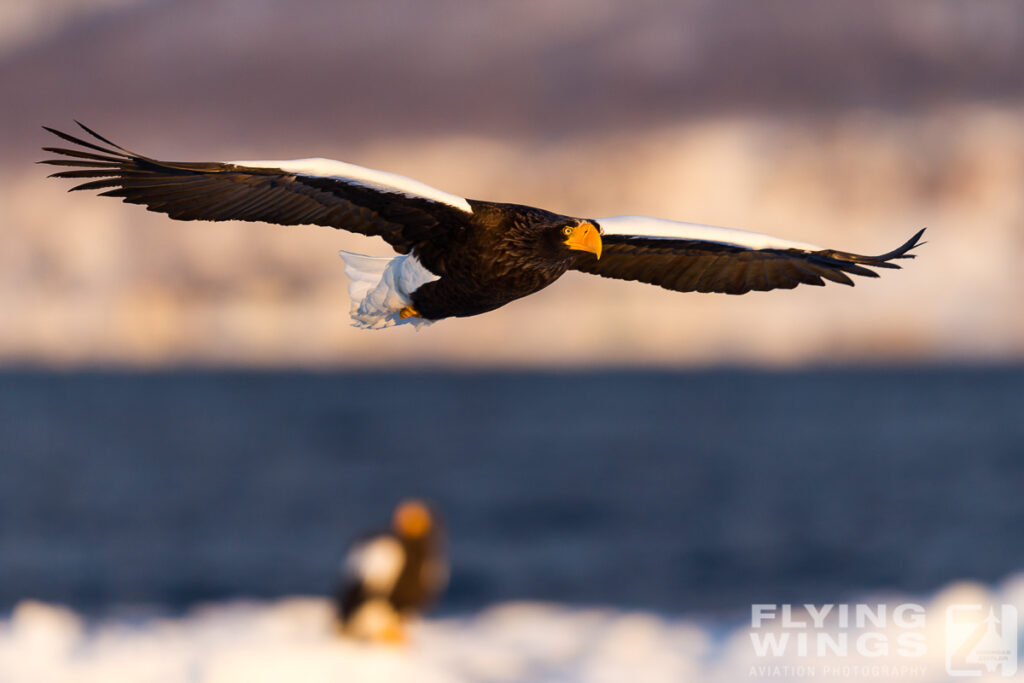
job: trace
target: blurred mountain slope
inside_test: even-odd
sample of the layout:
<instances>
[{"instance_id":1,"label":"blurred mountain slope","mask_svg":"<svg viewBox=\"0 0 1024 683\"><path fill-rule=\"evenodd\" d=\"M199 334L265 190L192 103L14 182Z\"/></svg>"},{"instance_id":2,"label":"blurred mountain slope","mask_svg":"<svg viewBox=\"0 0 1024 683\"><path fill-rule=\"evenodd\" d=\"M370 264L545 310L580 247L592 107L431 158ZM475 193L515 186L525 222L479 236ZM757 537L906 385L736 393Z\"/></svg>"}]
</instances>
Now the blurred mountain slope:
<instances>
[{"instance_id":1,"label":"blurred mountain slope","mask_svg":"<svg viewBox=\"0 0 1024 683\"><path fill-rule=\"evenodd\" d=\"M96 20L143 0L57 0L35 0L28 2L21 0L0 0L0 59L29 46L43 42L60 33L70 25Z\"/></svg>"},{"instance_id":2,"label":"blurred mountain slope","mask_svg":"<svg viewBox=\"0 0 1024 683\"><path fill-rule=\"evenodd\" d=\"M168 0L130 4L104 0L104 10L67 25L0 61L0 91L17 94L0 115L0 147L20 158L34 150L24 125L83 117L137 139L161 134L199 149L252 143L251 134L260 132L273 153L328 140L347 145L373 136L469 133L493 136L557 136L642 127L711 115L762 113L829 113L851 108L907 109L978 100L1015 100L1024 96L1019 67L1024 61L1024 7L1011 0L936 0L926 3L823 0L694 0L678 3L575 0L465 3L460 0L358 0L342 3L325 0Z\"/></svg>"},{"instance_id":3,"label":"blurred mountain slope","mask_svg":"<svg viewBox=\"0 0 1024 683\"><path fill-rule=\"evenodd\" d=\"M902 3L789 0L664 3L546 2L142 0L61 14L56 25L0 56L0 153L0 360L28 362L335 364L395 363L687 363L713 361L798 362L815 359L1024 357L1024 284L1011 276L1024 254L1024 79L1024 4L1008 1ZM38 125L67 125L76 116L130 149L168 159L332 157L405 174L468 197L528 203L575 215L642 213L750 229L854 251L882 253L926 225L929 242L905 270L851 289L835 287L737 297L680 295L641 285L576 276L489 316L444 323L418 334L401 329L377 334L348 329L346 284L337 248L387 254L382 243L326 229L179 222L82 193L69 195L34 162L51 139Z\"/></svg>"}]
</instances>

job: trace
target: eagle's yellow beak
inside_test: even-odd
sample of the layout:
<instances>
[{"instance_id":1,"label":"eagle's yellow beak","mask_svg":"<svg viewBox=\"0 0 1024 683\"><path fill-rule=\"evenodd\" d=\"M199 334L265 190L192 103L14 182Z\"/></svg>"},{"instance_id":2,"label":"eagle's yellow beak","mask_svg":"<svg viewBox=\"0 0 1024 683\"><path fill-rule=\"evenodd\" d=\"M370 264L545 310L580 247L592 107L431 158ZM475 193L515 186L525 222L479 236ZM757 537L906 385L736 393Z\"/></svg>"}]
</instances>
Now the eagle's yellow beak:
<instances>
[{"instance_id":1,"label":"eagle's yellow beak","mask_svg":"<svg viewBox=\"0 0 1024 683\"><path fill-rule=\"evenodd\" d=\"M571 249L594 253L599 260L602 252L602 242L599 230L593 223L588 222L584 222L574 228L565 241L565 244Z\"/></svg>"}]
</instances>

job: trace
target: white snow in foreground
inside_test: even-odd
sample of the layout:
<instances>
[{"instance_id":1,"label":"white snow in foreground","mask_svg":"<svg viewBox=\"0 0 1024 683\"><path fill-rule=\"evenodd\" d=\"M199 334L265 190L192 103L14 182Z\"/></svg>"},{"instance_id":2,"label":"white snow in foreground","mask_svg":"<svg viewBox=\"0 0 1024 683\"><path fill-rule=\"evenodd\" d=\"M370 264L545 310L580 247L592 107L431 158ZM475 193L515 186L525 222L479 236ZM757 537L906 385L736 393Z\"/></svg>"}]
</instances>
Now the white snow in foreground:
<instances>
[{"instance_id":1,"label":"white snow in foreground","mask_svg":"<svg viewBox=\"0 0 1024 683\"><path fill-rule=\"evenodd\" d=\"M927 600L869 596L856 601L866 604L916 602L927 608L927 622L921 630L928 652L917 658L847 656L816 659L796 656L795 651L783 657L758 658L752 646L749 620L726 628L709 621L667 617L647 613L510 602L468 616L428 619L412 626L407 647L362 645L341 639L332 631L330 604L320 598L292 598L271 602L233 602L198 607L182 617L123 618L91 622L62 607L26 601L0 621L0 680L4 683L232 682L411 681L427 683L473 681L599 682L628 681L657 682L767 680L874 680L949 681L945 671L944 612L949 604L981 602L1013 604L1024 617L1024 578L1021 574L995 589L966 583L952 585ZM1009 681L997 673L968 680ZM796 667L816 667L814 675ZM839 666L832 675L824 667Z\"/></svg>"}]
</instances>

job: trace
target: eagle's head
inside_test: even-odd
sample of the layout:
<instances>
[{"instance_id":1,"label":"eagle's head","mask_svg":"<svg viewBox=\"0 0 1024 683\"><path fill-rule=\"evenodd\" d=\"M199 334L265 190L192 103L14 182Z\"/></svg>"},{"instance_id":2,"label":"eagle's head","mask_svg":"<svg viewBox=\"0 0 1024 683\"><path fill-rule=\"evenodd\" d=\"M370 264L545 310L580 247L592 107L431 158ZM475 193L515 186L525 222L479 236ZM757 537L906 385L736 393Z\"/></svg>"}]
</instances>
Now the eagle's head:
<instances>
[{"instance_id":1,"label":"eagle's head","mask_svg":"<svg viewBox=\"0 0 1024 683\"><path fill-rule=\"evenodd\" d=\"M408 500L402 502L394 511L392 522L393 528L397 535L405 540L414 541L425 538L435 533L436 529L435 519L428 505L418 500Z\"/></svg>"},{"instance_id":2,"label":"eagle's head","mask_svg":"<svg viewBox=\"0 0 1024 683\"><path fill-rule=\"evenodd\" d=\"M599 228L594 222L581 219L562 219L545 228L545 240L547 248L564 260L572 258L572 251L581 251L593 253L599 260L602 250L602 242Z\"/></svg>"}]
</instances>

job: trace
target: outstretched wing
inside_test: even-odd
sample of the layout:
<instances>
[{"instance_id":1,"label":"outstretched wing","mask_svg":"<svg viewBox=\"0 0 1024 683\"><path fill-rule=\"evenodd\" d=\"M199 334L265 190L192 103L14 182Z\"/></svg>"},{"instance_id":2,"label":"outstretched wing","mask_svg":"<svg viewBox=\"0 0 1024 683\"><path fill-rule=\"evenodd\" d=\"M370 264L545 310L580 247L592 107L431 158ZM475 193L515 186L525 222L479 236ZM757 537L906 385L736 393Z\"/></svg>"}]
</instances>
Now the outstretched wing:
<instances>
[{"instance_id":1,"label":"outstretched wing","mask_svg":"<svg viewBox=\"0 0 1024 683\"><path fill-rule=\"evenodd\" d=\"M871 268L900 268L891 260L915 257L908 251L919 244L923 229L898 248L881 256L867 256L827 249L810 244L785 240L758 233L650 218L643 216L624 216L592 220L602 231L603 252L600 260L588 253L577 254L572 269L615 279L642 281L676 291L716 292L733 294L776 289L791 289L800 284L822 286L826 280L853 286L849 275L879 277Z\"/></svg>"},{"instance_id":2,"label":"outstretched wing","mask_svg":"<svg viewBox=\"0 0 1024 683\"><path fill-rule=\"evenodd\" d=\"M428 244L442 248L452 232L462 227L473 210L467 200L406 177L327 159L304 159L289 161L165 162L138 155L115 144L79 123L100 145L45 126L47 131L77 146L72 149L52 147L43 148L62 157L40 162L69 168L50 177L90 179L71 190L103 190L101 196L121 197L125 203L140 204L178 220L228 220L261 221L284 225L317 224L383 238L401 254Z\"/></svg>"}]
</instances>

